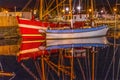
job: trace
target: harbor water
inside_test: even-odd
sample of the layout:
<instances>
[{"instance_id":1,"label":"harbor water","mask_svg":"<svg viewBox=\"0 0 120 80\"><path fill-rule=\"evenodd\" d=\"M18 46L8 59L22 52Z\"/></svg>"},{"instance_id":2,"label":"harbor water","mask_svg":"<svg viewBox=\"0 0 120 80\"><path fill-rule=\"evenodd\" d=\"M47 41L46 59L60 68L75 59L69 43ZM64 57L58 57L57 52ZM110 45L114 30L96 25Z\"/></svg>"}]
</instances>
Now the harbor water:
<instances>
[{"instance_id":1,"label":"harbor water","mask_svg":"<svg viewBox=\"0 0 120 80\"><path fill-rule=\"evenodd\" d=\"M33 42L28 44L28 43L23 42L21 38L15 39L17 38L9 39L1 39L0 48L0 69L4 72L14 73L14 76L1 76L0 79L3 80L34 80L36 77L36 80L43 80L41 79L42 75L40 74L44 73L45 75L46 80L50 80L48 79L51 78L51 80L90 80L93 78L96 80L109 80L113 79L118 80L120 79L120 74L119 70L120 62L120 49L119 43L120 45L120 40L118 39L112 38L105 36L105 37L89 38L82 40L84 39L80 39L74 40L78 43L66 43L66 42L71 40L69 39L64 42L65 41L57 42L52 43L54 44L50 44L49 41L43 41L42 44L38 44L42 42L40 41L39 40L31 41ZM28 50L32 49L31 52L29 51L22 54L19 54L19 53L22 49L26 49ZM43 69L43 64L42 60L44 60L44 67ZM39 50L35 51L37 47L37 49ZM44 53L47 51L49 53ZM53 43L58 43L56 44ZM55 50L57 51L52 51ZM42 53L40 52L43 51ZM44 52L43 50L44 48ZM93 58L94 56L94 60Z\"/></svg>"}]
</instances>

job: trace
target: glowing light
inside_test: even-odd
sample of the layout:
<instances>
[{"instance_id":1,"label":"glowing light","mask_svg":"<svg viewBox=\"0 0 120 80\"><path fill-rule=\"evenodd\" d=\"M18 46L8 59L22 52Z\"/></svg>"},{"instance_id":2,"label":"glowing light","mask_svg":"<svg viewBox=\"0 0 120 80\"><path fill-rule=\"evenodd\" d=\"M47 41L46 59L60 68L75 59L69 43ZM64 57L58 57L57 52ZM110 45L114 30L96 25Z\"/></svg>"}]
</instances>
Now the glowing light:
<instances>
[{"instance_id":1,"label":"glowing light","mask_svg":"<svg viewBox=\"0 0 120 80\"><path fill-rule=\"evenodd\" d=\"M81 7L79 6L76 8L79 10L81 10Z\"/></svg>"},{"instance_id":2,"label":"glowing light","mask_svg":"<svg viewBox=\"0 0 120 80\"><path fill-rule=\"evenodd\" d=\"M114 12L118 11L117 10L117 8L113 8Z\"/></svg>"},{"instance_id":3,"label":"glowing light","mask_svg":"<svg viewBox=\"0 0 120 80\"><path fill-rule=\"evenodd\" d=\"M5 12L6 13L8 13L7 9Z\"/></svg>"},{"instance_id":4,"label":"glowing light","mask_svg":"<svg viewBox=\"0 0 120 80\"><path fill-rule=\"evenodd\" d=\"M64 13L65 11L63 8L62 12Z\"/></svg>"},{"instance_id":5,"label":"glowing light","mask_svg":"<svg viewBox=\"0 0 120 80\"><path fill-rule=\"evenodd\" d=\"M92 9L89 9L89 12L92 12Z\"/></svg>"},{"instance_id":6,"label":"glowing light","mask_svg":"<svg viewBox=\"0 0 120 80\"><path fill-rule=\"evenodd\" d=\"M101 10L101 14L102 13L105 11Z\"/></svg>"},{"instance_id":7,"label":"glowing light","mask_svg":"<svg viewBox=\"0 0 120 80\"><path fill-rule=\"evenodd\" d=\"M69 8L67 6L65 10L68 11L69 11Z\"/></svg>"}]
</instances>

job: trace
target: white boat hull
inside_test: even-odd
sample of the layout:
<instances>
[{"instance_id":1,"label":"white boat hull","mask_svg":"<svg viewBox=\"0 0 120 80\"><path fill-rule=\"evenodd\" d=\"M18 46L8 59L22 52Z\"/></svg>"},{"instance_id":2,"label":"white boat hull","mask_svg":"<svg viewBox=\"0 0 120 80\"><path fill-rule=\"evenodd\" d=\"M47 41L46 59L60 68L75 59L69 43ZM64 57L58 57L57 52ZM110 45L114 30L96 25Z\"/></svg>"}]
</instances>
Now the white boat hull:
<instances>
[{"instance_id":1,"label":"white boat hull","mask_svg":"<svg viewBox=\"0 0 120 80\"><path fill-rule=\"evenodd\" d=\"M46 33L46 39L67 39L80 38L87 38L94 37L105 36L108 30L107 26L106 28L105 28L98 30L91 31L81 32L67 33L57 33L53 32L52 34L52 32L48 33L50 32Z\"/></svg>"}]
</instances>

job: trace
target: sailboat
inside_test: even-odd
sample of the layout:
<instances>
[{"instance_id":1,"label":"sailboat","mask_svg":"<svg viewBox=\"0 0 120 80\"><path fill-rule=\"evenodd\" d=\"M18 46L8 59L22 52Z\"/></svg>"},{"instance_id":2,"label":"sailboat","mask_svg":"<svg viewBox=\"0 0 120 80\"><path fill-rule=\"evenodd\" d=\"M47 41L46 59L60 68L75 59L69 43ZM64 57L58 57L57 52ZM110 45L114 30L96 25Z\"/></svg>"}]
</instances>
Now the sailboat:
<instances>
[{"instance_id":1,"label":"sailboat","mask_svg":"<svg viewBox=\"0 0 120 80\"><path fill-rule=\"evenodd\" d=\"M61 27L62 27L62 31L60 27L59 29L58 26L57 22L55 23L51 22L53 23L49 22L45 22L32 19L32 20L27 19L17 18L21 33L23 39L24 38L30 38L45 39L45 38L48 39L63 39L68 38L66 39L70 38L68 39L73 38L86 38L90 37L105 36L108 30L108 26L104 25L100 26L93 26L89 28L81 28L83 29L79 28L79 29L74 28L73 24L72 15L72 9L71 4L73 3L70 3L70 18L71 16L70 24L65 24L67 23L62 22ZM40 20L42 20L42 4L41 4L44 1L40 0L40 5L41 3L40 11ZM65 1L61 1L60 4L56 5L58 6L63 2ZM64 29L64 26L67 27L65 26L70 27L66 29L65 27Z\"/></svg>"}]
</instances>

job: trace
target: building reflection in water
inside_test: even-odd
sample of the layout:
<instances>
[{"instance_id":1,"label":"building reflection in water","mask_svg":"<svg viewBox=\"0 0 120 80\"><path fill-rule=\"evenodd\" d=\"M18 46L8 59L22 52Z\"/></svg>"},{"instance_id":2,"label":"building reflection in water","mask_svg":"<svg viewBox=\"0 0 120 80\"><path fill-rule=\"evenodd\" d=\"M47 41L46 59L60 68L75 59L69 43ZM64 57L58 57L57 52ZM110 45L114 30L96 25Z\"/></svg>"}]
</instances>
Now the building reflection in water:
<instances>
[{"instance_id":1,"label":"building reflection in water","mask_svg":"<svg viewBox=\"0 0 120 80\"><path fill-rule=\"evenodd\" d=\"M20 40L18 39L1 39L0 42L0 55L6 55L10 56L8 55L13 56L11 55L16 56L19 51L20 45Z\"/></svg>"}]
</instances>

